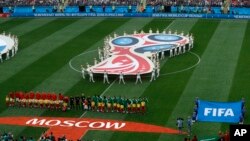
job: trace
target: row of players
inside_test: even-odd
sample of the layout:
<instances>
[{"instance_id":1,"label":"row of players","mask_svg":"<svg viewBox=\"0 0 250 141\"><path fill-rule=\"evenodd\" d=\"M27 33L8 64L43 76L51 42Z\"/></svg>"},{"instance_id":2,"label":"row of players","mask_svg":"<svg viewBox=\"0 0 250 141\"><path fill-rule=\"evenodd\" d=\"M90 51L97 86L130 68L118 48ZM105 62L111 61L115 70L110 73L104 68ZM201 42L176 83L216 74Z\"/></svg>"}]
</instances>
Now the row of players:
<instances>
[{"instance_id":1,"label":"row of players","mask_svg":"<svg viewBox=\"0 0 250 141\"><path fill-rule=\"evenodd\" d=\"M23 92L10 92L6 97L6 106L13 107L11 106L22 107L41 108L50 108L54 107L58 108L62 106L64 103L68 103L69 99L68 97L61 95L63 94L47 93L42 93L36 92L38 93L30 92L27 93ZM69 104L65 105L66 106Z\"/></svg>"},{"instance_id":2,"label":"row of players","mask_svg":"<svg viewBox=\"0 0 250 141\"><path fill-rule=\"evenodd\" d=\"M147 98L136 98L130 99L122 97L110 97L94 96L90 97L90 96L87 97L83 95L82 96L70 97L70 98L59 93L60 94L50 93L42 93L36 92L38 93L30 92L26 93L22 92L10 92L6 97L6 105L10 107L22 107L39 108L60 110L64 111L72 109L79 109L92 111L103 112L109 112L132 113L145 113L148 100Z\"/></svg>"},{"instance_id":3,"label":"row of players","mask_svg":"<svg viewBox=\"0 0 250 141\"><path fill-rule=\"evenodd\" d=\"M82 96L70 97L70 100L69 105L70 109L78 109L94 111L101 112L111 112L130 113L144 113L146 112L146 108L148 101L148 99L144 97L145 98L131 98L119 97L113 96L115 97L97 96L97 95L90 97L91 96L85 97L84 95Z\"/></svg>"},{"instance_id":4,"label":"row of players","mask_svg":"<svg viewBox=\"0 0 250 141\"><path fill-rule=\"evenodd\" d=\"M18 40L17 36L13 35L9 34L11 33L7 34L4 32L1 34L0 35L7 36L8 36L14 40L14 44L12 48L7 50L5 60L11 59L9 58L11 57L15 57L13 56L17 53L18 49ZM4 60L3 54L0 52L0 62L1 64Z\"/></svg>"},{"instance_id":5,"label":"row of players","mask_svg":"<svg viewBox=\"0 0 250 141\"><path fill-rule=\"evenodd\" d=\"M41 108L55 109L65 111L68 109L69 98L68 97L61 94L49 93L45 93L35 92L37 93L31 92L26 92L28 93L22 92L10 92L6 97L6 105L10 107L15 107L13 106L20 107Z\"/></svg>"}]
</instances>

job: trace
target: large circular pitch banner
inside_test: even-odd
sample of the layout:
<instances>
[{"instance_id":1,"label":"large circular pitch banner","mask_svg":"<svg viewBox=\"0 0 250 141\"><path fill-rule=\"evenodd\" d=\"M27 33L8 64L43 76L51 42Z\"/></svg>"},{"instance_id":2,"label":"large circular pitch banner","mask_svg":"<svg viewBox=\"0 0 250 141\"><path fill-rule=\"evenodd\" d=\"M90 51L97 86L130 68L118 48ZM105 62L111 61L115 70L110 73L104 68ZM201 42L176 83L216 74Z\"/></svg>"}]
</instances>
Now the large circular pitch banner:
<instances>
[{"instance_id":1,"label":"large circular pitch banner","mask_svg":"<svg viewBox=\"0 0 250 141\"><path fill-rule=\"evenodd\" d=\"M4 37L1 37L3 35L0 35L0 49L0 53L3 53L7 51L7 47L6 49L7 44L4 39L1 39Z\"/></svg>"},{"instance_id":2,"label":"large circular pitch banner","mask_svg":"<svg viewBox=\"0 0 250 141\"><path fill-rule=\"evenodd\" d=\"M109 56L105 59L99 63L95 65L88 68L87 69L89 72L90 70L94 73L104 73L105 71L111 74L120 74L121 72L126 75L135 75L139 72L140 74L144 74L152 72L155 65L152 60L149 59L153 54L164 51L165 52L176 48L182 46L184 46L190 42L189 37L173 34L162 34L164 33L156 34L143 33L141 34L128 35L116 37L108 41L108 45L109 51Z\"/></svg>"},{"instance_id":3,"label":"large circular pitch banner","mask_svg":"<svg viewBox=\"0 0 250 141\"><path fill-rule=\"evenodd\" d=\"M15 44L15 40L10 36L2 35L0 35L0 53L4 54L5 53L6 53L13 48Z\"/></svg>"}]
</instances>

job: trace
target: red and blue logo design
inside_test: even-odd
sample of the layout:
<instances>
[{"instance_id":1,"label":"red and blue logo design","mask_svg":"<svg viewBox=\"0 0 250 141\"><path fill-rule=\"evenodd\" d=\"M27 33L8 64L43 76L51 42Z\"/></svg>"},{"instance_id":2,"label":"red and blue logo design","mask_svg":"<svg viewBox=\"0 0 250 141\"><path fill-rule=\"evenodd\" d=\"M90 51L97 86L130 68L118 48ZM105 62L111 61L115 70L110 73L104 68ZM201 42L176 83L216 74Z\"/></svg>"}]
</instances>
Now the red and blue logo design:
<instances>
[{"instance_id":1,"label":"red and blue logo design","mask_svg":"<svg viewBox=\"0 0 250 141\"><path fill-rule=\"evenodd\" d=\"M0 53L4 52L5 48L6 48L6 42L0 38Z\"/></svg>"},{"instance_id":2,"label":"red and blue logo design","mask_svg":"<svg viewBox=\"0 0 250 141\"><path fill-rule=\"evenodd\" d=\"M118 74L122 73L128 75L134 75L140 72L140 74L146 74L152 72L154 67L154 64L150 58L155 53L164 51L165 52L187 44L190 42L189 37L184 36L180 35L158 33L160 34L152 33L153 34L147 33L142 33L138 34L121 36L111 39L108 43L110 49L109 51L110 53L109 58L107 58L101 62L87 69L92 71L94 73L104 73L106 70L110 74Z\"/></svg>"}]
</instances>

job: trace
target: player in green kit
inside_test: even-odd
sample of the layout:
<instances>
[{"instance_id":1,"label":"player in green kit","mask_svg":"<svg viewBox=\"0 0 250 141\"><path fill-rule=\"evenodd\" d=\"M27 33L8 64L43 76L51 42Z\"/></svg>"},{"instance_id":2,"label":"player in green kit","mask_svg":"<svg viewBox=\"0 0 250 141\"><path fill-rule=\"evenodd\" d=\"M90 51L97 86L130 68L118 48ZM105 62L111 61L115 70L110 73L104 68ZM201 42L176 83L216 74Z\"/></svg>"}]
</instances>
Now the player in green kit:
<instances>
[{"instance_id":1,"label":"player in green kit","mask_svg":"<svg viewBox=\"0 0 250 141\"><path fill-rule=\"evenodd\" d=\"M111 112L112 101L113 101L110 96L109 98L108 96L107 101L107 107L106 111L109 112Z\"/></svg>"},{"instance_id":2,"label":"player in green kit","mask_svg":"<svg viewBox=\"0 0 250 141\"><path fill-rule=\"evenodd\" d=\"M98 98L98 112L102 112L102 109L103 99L100 95Z\"/></svg>"},{"instance_id":3,"label":"player in green kit","mask_svg":"<svg viewBox=\"0 0 250 141\"><path fill-rule=\"evenodd\" d=\"M119 101L120 105L120 109L119 112L122 113L124 112L124 99L120 97L120 103Z\"/></svg>"},{"instance_id":4,"label":"player in green kit","mask_svg":"<svg viewBox=\"0 0 250 141\"><path fill-rule=\"evenodd\" d=\"M120 105L121 107L121 97L118 97L117 100L117 112L120 112L120 107L121 109Z\"/></svg>"},{"instance_id":5,"label":"player in green kit","mask_svg":"<svg viewBox=\"0 0 250 141\"><path fill-rule=\"evenodd\" d=\"M96 110L97 99L96 96L92 96L91 101L91 110L94 111Z\"/></svg>"},{"instance_id":6,"label":"player in green kit","mask_svg":"<svg viewBox=\"0 0 250 141\"><path fill-rule=\"evenodd\" d=\"M103 99L102 110L103 112L107 112L107 111L108 107L107 109L108 103L108 101L105 95Z\"/></svg>"},{"instance_id":7,"label":"player in green kit","mask_svg":"<svg viewBox=\"0 0 250 141\"><path fill-rule=\"evenodd\" d=\"M114 95L113 102L113 111L117 111L117 99Z\"/></svg>"},{"instance_id":8,"label":"player in green kit","mask_svg":"<svg viewBox=\"0 0 250 141\"><path fill-rule=\"evenodd\" d=\"M127 99L125 97L123 100L124 108L124 109L123 113L127 113L127 104L128 106Z\"/></svg>"}]
</instances>

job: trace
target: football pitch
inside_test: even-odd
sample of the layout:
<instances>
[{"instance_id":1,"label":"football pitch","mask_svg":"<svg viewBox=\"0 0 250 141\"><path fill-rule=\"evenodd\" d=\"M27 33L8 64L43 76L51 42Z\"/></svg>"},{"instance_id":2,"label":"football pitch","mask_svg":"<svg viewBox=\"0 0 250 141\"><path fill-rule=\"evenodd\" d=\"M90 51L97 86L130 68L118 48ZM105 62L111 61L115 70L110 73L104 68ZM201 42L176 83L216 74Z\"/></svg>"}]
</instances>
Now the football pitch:
<instances>
[{"instance_id":1,"label":"football pitch","mask_svg":"<svg viewBox=\"0 0 250 141\"><path fill-rule=\"evenodd\" d=\"M246 100L246 108L250 107L249 99L250 95L248 90L250 85L250 22L246 20L240 20L176 19L136 18L25 18L8 19L0 19L0 33L4 31L18 36L19 40L19 50L15 57L0 64L0 117L24 116L61 117L114 119L115 120L131 121L156 125L168 127L177 129L176 124L176 118L181 117L186 121L187 117L192 115L195 97L206 100L215 101L238 101L244 96ZM159 30L169 30L187 33L192 33L194 37L194 47L190 52L174 57L165 59L161 61L161 73L159 78L151 83L148 77L142 77L143 83L135 85L135 78L125 78L126 84L119 84L116 77L110 78L111 84L103 84L103 77L95 77L96 83L91 83L86 79L82 79L80 71L80 65L88 63L93 65L94 57L98 58L97 48L103 46L104 38L115 33L122 35L124 32L133 34L134 30L148 32L150 28L154 31ZM31 91L63 93L68 96L77 96L83 93L87 96L97 95L112 96L123 96L128 98L139 97L147 97L149 101L146 115L135 114L86 112L79 110L70 110L66 112L54 111L30 108L5 107L5 96L12 91ZM105 141L136 141L140 140L149 141L182 141L186 135L177 135L150 133L144 133L105 131L90 130L82 138L86 140ZM221 123L195 122L192 128L194 134L201 138L216 136L220 130L224 132L229 129L229 124ZM24 127L18 126L0 125L0 132L7 131L12 131L16 137L23 135L27 137L31 136L38 139L46 128ZM250 121L247 115L244 122L249 125ZM186 124L184 124L184 130L186 131Z\"/></svg>"}]
</instances>

